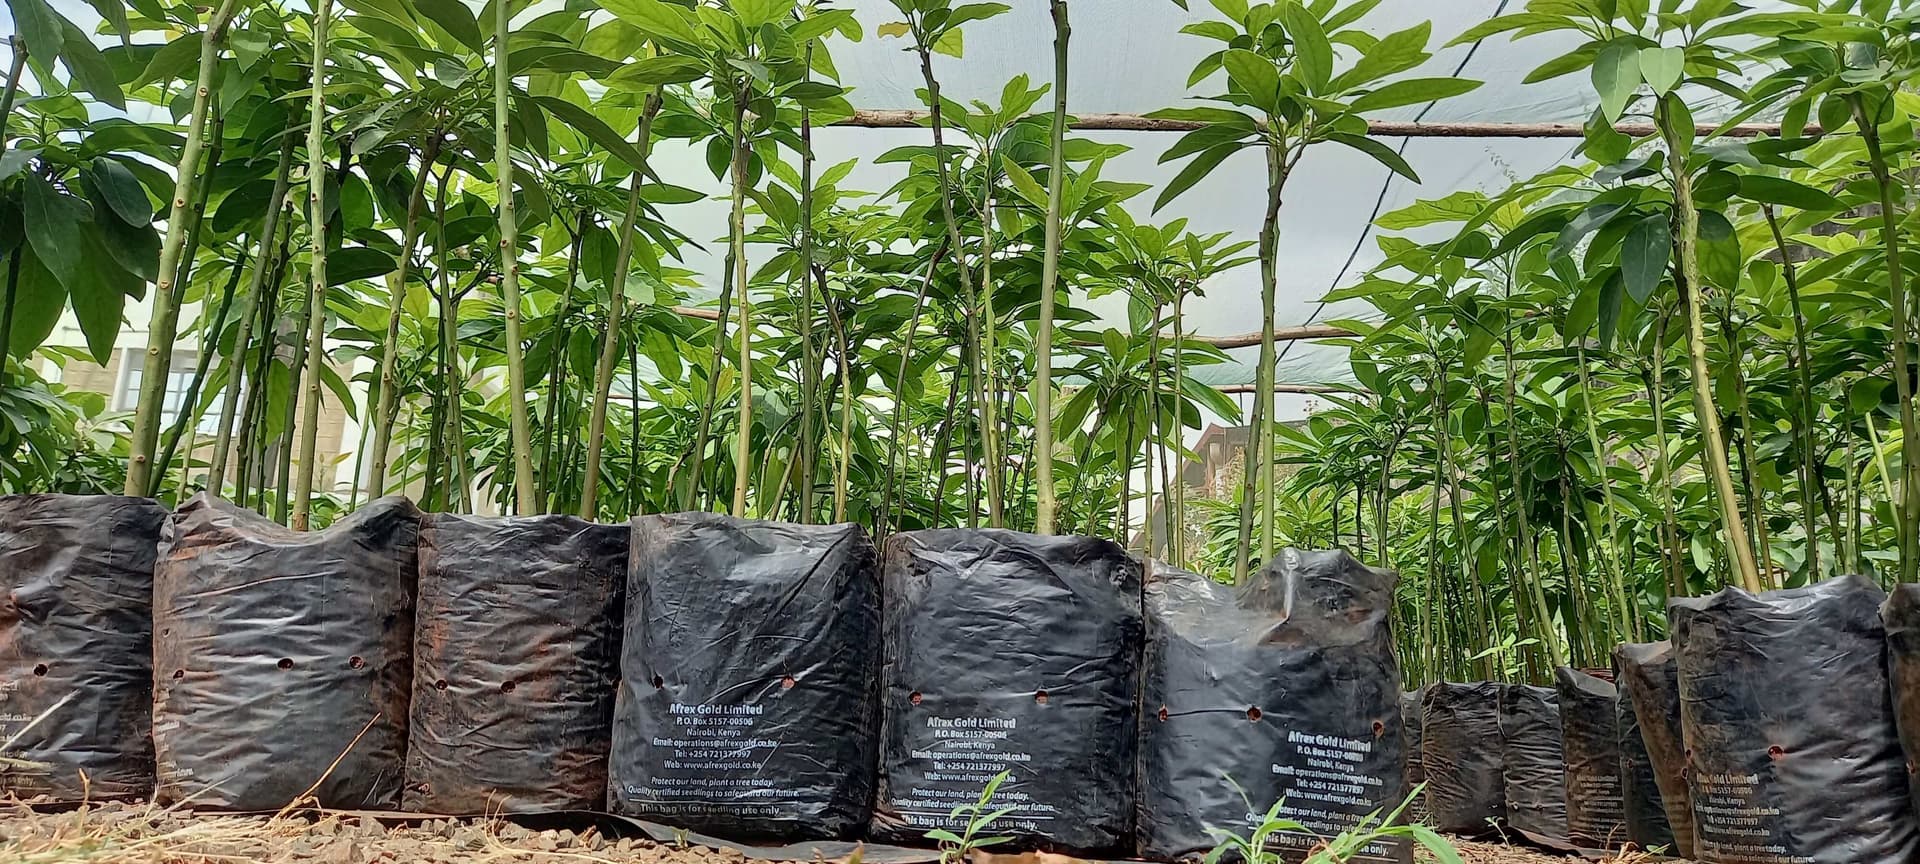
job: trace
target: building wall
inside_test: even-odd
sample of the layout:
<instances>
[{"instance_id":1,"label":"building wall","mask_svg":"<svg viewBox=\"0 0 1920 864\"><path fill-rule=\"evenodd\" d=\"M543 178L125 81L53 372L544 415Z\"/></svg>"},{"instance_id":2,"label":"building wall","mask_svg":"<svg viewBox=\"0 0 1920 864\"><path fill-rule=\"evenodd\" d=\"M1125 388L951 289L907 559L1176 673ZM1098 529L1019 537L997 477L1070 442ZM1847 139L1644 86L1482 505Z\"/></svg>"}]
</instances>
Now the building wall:
<instances>
[{"instance_id":1,"label":"building wall","mask_svg":"<svg viewBox=\"0 0 1920 864\"><path fill-rule=\"evenodd\" d=\"M146 349L149 307L145 302L128 305L114 351L105 367L87 360L65 358L55 359L42 354L39 368L43 376L65 384L72 389L105 394L110 410L134 410L138 396L127 373L130 357L139 357ZM316 437L317 461L323 468L317 476L316 488L345 497L356 480L354 458L339 459L342 453L351 454L358 445L359 427L331 389L323 388L319 429ZM84 336L69 312L46 342L50 345L85 349ZM175 352L171 372L191 376L197 357L194 345L185 345ZM203 463L212 457L213 436L210 432L196 437L195 459ZM351 381L356 370L335 364L334 371L349 382L349 390L360 402L366 400L363 386ZM199 312L191 305L183 310L181 321L190 321ZM209 418L218 414L220 404L216 400L208 411ZM205 473L204 464L194 469L195 478ZM202 428L211 428L211 420Z\"/></svg>"}]
</instances>

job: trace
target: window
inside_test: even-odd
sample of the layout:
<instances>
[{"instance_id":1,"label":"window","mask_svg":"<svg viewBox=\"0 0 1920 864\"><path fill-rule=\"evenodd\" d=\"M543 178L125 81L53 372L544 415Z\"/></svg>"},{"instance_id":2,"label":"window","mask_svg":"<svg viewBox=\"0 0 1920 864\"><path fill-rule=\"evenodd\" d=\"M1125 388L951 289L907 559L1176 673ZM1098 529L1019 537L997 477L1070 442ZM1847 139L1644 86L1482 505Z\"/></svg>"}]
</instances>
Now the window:
<instances>
[{"instance_id":1,"label":"window","mask_svg":"<svg viewBox=\"0 0 1920 864\"><path fill-rule=\"evenodd\" d=\"M191 351L175 351L171 360L162 402L161 421L164 428L176 422L185 402L194 377L197 354ZM134 411L139 404L144 369L145 351L140 349L128 349L123 352L123 359L113 403L114 410ZM214 434L218 427L217 397L213 403L217 408L204 413L196 427L200 434ZM207 394L202 392L201 399L206 400Z\"/></svg>"}]
</instances>

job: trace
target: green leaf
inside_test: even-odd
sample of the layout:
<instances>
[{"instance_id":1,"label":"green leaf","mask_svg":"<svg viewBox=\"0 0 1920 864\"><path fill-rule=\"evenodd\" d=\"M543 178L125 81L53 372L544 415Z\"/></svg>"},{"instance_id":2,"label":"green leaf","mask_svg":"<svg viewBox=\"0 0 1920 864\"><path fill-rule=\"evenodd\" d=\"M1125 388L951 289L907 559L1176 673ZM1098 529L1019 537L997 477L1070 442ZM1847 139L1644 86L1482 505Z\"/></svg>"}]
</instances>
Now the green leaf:
<instances>
[{"instance_id":1,"label":"green leaf","mask_svg":"<svg viewBox=\"0 0 1920 864\"><path fill-rule=\"evenodd\" d=\"M1331 77L1334 60L1331 44L1320 24L1309 11L1296 0L1280 0L1279 17L1289 36L1293 39L1295 56L1294 70L1302 75L1310 92L1318 93L1326 87Z\"/></svg>"},{"instance_id":2,"label":"green leaf","mask_svg":"<svg viewBox=\"0 0 1920 864\"><path fill-rule=\"evenodd\" d=\"M594 113L562 98L550 96L534 96L534 100L549 113L631 167L638 167L644 160L632 143L625 140Z\"/></svg>"},{"instance_id":3,"label":"green leaf","mask_svg":"<svg viewBox=\"0 0 1920 864\"><path fill-rule=\"evenodd\" d=\"M596 0L601 7L645 33L651 38L688 50L699 51L705 48L705 44L692 25L678 8L659 0Z\"/></svg>"},{"instance_id":4,"label":"green leaf","mask_svg":"<svg viewBox=\"0 0 1920 864\"><path fill-rule=\"evenodd\" d=\"M1548 61L1533 70L1522 80L1521 84L1533 84L1570 74L1591 67L1598 56L1599 48L1596 44L1590 44Z\"/></svg>"},{"instance_id":5,"label":"green leaf","mask_svg":"<svg viewBox=\"0 0 1920 864\"><path fill-rule=\"evenodd\" d=\"M80 227L84 218L84 206L74 199L59 192L46 180L36 173L24 174L23 218L28 239L40 261L71 292L81 277L81 267L85 254L85 243Z\"/></svg>"},{"instance_id":6,"label":"green leaf","mask_svg":"<svg viewBox=\"0 0 1920 864\"><path fill-rule=\"evenodd\" d=\"M1249 96L1257 107L1269 112L1275 111L1279 99L1280 81L1278 71L1272 62L1259 54L1242 49L1233 49L1224 53L1222 61L1231 81Z\"/></svg>"},{"instance_id":7,"label":"green leaf","mask_svg":"<svg viewBox=\"0 0 1920 864\"><path fill-rule=\"evenodd\" d=\"M486 54L486 44L478 23L470 7L461 0L414 0L413 6L428 19L443 29L462 45L478 55Z\"/></svg>"},{"instance_id":8,"label":"green leaf","mask_svg":"<svg viewBox=\"0 0 1920 864\"><path fill-rule=\"evenodd\" d=\"M1684 76L1685 50L1679 47L1659 48L1650 47L1639 50L1637 57L1638 74L1643 78L1657 96L1664 96L1675 88Z\"/></svg>"},{"instance_id":9,"label":"green leaf","mask_svg":"<svg viewBox=\"0 0 1920 864\"><path fill-rule=\"evenodd\" d=\"M86 259L82 276L77 282L68 286L71 299L71 308L95 362L103 367L110 360L117 337L123 325L122 314L127 297L137 289L144 287L136 277L121 268L104 246L104 237L90 226L80 231L81 241L86 249Z\"/></svg>"},{"instance_id":10,"label":"green leaf","mask_svg":"<svg viewBox=\"0 0 1920 864\"><path fill-rule=\"evenodd\" d=\"M1613 125L1597 108L1595 113L1586 125L1583 152L1591 160L1601 165L1613 165L1625 159L1632 151L1632 138L1616 130Z\"/></svg>"},{"instance_id":11,"label":"green leaf","mask_svg":"<svg viewBox=\"0 0 1920 864\"><path fill-rule=\"evenodd\" d=\"M47 269L29 245L23 245L16 250L15 266L20 268L18 291L10 335L9 353L22 359L39 347L56 327L66 306L68 292L64 284Z\"/></svg>"},{"instance_id":12,"label":"green leaf","mask_svg":"<svg viewBox=\"0 0 1920 864\"><path fill-rule=\"evenodd\" d=\"M1464 94L1480 87L1483 82L1457 78L1417 78L1393 82L1358 97L1350 103L1351 111L1362 113L1436 101Z\"/></svg>"},{"instance_id":13,"label":"green leaf","mask_svg":"<svg viewBox=\"0 0 1920 864\"><path fill-rule=\"evenodd\" d=\"M968 22L989 19L1010 11L1011 7L1006 4L995 2L965 4L954 8L942 25L943 29L950 30Z\"/></svg>"},{"instance_id":14,"label":"green leaf","mask_svg":"<svg viewBox=\"0 0 1920 864\"><path fill-rule=\"evenodd\" d=\"M349 247L336 250L327 256L326 276L329 286L336 286L359 280L385 275L395 269L397 261L388 253L368 247Z\"/></svg>"},{"instance_id":15,"label":"green leaf","mask_svg":"<svg viewBox=\"0 0 1920 864\"><path fill-rule=\"evenodd\" d=\"M1700 211L1699 216L1699 264L1703 277L1712 285L1722 290L1731 291L1737 288L1744 261L1739 238L1731 222L1721 213L1714 211Z\"/></svg>"},{"instance_id":16,"label":"green leaf","mask_svg":"<svg viewBox=\"0 0 1920 864\"><path fill-rule=\"evenodd\" d=\"M743 26L750 31L757 31L762 25L779 20L790 14L794 6L794 0L732 0L732 8Z\"/></svg>"},{"instance_id":17,"label":"green leaf","mask_svg":"<svg viewBox=\"0 0 1920 864\"><path fill-rule=\"evenodd\" d=\"M143 71L130 85L136 89L150 84L174 81L188 77L188 72L196 68L204 34L198 32L191 32L170 40L152 55Z\"/></svg>"},{"instance_id":18,"label":"green leaf","mask_svg":"<svg viewBox=\"0 0 1920 864\"><path fill-rule=\"evenodd\" d=\"M1606 348L1612 345L1617 327L1621 318L1623 307L1623 276L1621 271L1616 268L1609 271L1601 286L1598 299L1598 338L1602 347Z\"/></svg>"},{"instance_id":19,"label":"green leaf","mask_svg":"<svg viewBox=\"0 0 1920 864\"><path fill-rule=\"evenodd\" d=\"M964 49L963 31L957 28L944 31L937 39L931 47L934 52L958 59L963 57Z\"/></svg>"},{"instance_id":20,"label":"green leaf","mask_svg":"<svg viewBox=\"0 0 1920 864\"><path fill-rule=\"evenodd\" d=\"M89 36L70 21L61 18L65 43L60 53L75 82L83 89L106 105L122 110L126 108L124 96L112 67L91 40Z\"/></svg>"},{"instance_id":21,"label":"green leaf","mask_svg":"<svg viewBox=\"0 0 1920 864\"><path fill-rule=\"evenodd\" d=\"M154 208L144 188L130 170L118 160L103 155L92 160L90 176L111 210L121 221L134 226L147 226L153 222Z\"/></svg>"},{"instance_id":22,"label":"green leaf","mask_svg":"<svg viewBox=\"0 0 1920 864\"><path fill-rule=\"evenodd\" d=\"M1845 205L1833 195L1788 179L1746 173L1740 177L1739 195L1743 198L1760 203L1780 205L1805 210L1826 212L1845 209Z\"/></svg>"},{"instance_id":23,"label":"green leaf","mask_svg":"<svg viewBox=\"0 0 1920 864\"><path fill-rule=\"evenodd\" d=\"M1621 271L1626 291L1636 304L1645 305L1664 277L1671 254L1671 229L1669 217L1664 212L1647 216L1636 223L1625 239L1621 248Z\"/></svg>"},{"instance_id":24,"label":"green leaf","mask_svg":"<svg viewBox=\"0 0 1920 864\"><path fill-rule=\"evenodd\" d=\"M1398 152L1375 139L1365 135L1346 133L1329 133L1326 140L1342 144L1365 153L1392 171L1416 183L1421 182L1417 174Z\"/></svg>"},{"instance_id":25,"label":"green leaf","mask_svg":"<svg viewBox=\"0 0 1920 864\"><path fill-rule=\"evenodd\" d=\"M1017 193L1029 203L1044 211L1048 205L1048 194L1046 189L1010 156L1003 156L1002 160L1003 168Z\"/></svg>"},{"instance_id":26,"label":"green leaf","mask_svg":"<svg viewBox=\"0 0 1920 864\"><path fill-rule=\"evenodd\" d=\"M688 83L698 80L706 71L706 66L697 60L677 55L662 55L637 60L624 66L606 78L605 82L610 88L623 89L642 89L671 84Z\"/></svg>"},{"instance_id":27,"label":"green leaf","mask_svg":"<svg viewBox=\"0 0 1920 864\"><path fill-rule=\"evenodd\" d=\"M1156 212L1212 172L1225 159L1242 148L1243 144L1235 143L1214 147L1203 151L1190 162L1170 181L1157 198L1153 208Z\"/></svg>"},{"instance_id":28,"label":"green leaf","mask_svg":"<svg viewBox=\"0 0 1920 864\"><path fill-rule=\"evenodd\" d=\"M1591 76L1593 84L1601 100L1601 111L1609 122L1617 121L1625 111L1641 81L1639 53L1631 42L1617 41L1607 46L1594 60Z\"/></svg>"},{"instance_id":29,"label":"green leaf","mask_svg":"<svg viewBox=\"0 0 1920 864\"><path fill-rule=\"evenodd\" d=\"M89 0L89 5L113 28L113 32L119 36L123 45L129 44L131 32L130 24L127 14L127 4L119 0Z\"/></svg>"},{"instance_id":30,"label":"green leaf","mask_svg":"<svg viewBox=\"0 0 1920 864\"><path fill-rule=\"evenodd\" d=\"M65 39L63 26L66 22L43 0L6 0L20 37L25 41L30 57L46 62L50 66L59 55Z\"/></svg>"}]
</instances>

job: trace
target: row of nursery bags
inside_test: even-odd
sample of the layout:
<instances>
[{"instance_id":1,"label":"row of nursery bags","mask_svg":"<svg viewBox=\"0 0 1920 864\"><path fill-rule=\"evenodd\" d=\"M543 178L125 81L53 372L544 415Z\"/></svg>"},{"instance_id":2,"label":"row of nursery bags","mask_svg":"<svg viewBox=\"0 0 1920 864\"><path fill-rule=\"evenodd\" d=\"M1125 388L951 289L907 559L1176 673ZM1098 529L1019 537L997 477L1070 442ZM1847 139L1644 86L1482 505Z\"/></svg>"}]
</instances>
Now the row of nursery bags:
<instances>
[{"instance_id":1,"label":"row of nursery bags","mask_svg":"<svg viewBox=\"0 0 1920 864\"><path fill-rule=\"evenodd\" d=\"M613 527L562 516L495 518L421 513L402 498L379 499L323 530L299 534L220 500L199 496L170 513L149 500L100 496L0 497L0 583L10 594L0 621L0 739L18 736L0 775L0 793L51 799L148 796L203 808L271 811L302 797L326 807L463 814L600 808L738 840L870 837L885 842L918 842L1007 771L990 808L1008 810L990 829L1037 848L1170 859L1204 854L1225 830L1247 835L1283 799L1277 815L1331 836L1405 797L1398 673L1388 619L1395 579L1340 552L1286 552L1239 589L1156 564L1151 572L1110 541L988 530L936 530L897 534L878 550L861 528L746 521L709 514L647 516ZM1410 862L1405 844L1381 841L1352 861ZM1317 839L1303 833L1280 838L1289 859L1305 858Z\"/></svg>"},{"instance_id":2,"label":"row of nursery bags","mask_svg":"<svg viewBox=\"0 0 1920 864\"><path fill-rule=\"evenodd\" d=\"M1446 832L1482 833L1497 825L1537 839L1591 848L1633 845L1713 864L1915 864L1920 858L1920 685L1920 585L1900 585L1890 596L1861 576L1845 576L1807 587L1752 594L1736 588L1670 602L1671 641L1617 646L1613 682L1561 668L1555 689L1482 683L1430 685L1404 706L1418 739L1409 778L1427 784L1424 802L1432 823Z\"/></svg>"}]
</instances>

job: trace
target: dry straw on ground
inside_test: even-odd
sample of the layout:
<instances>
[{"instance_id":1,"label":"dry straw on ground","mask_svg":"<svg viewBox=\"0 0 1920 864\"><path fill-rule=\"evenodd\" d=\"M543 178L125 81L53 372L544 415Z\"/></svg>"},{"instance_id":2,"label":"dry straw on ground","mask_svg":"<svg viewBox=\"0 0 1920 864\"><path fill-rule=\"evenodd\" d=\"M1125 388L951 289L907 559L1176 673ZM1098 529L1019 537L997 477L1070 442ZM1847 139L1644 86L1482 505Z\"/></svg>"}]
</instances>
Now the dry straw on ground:
<instances>
[{"instance_id":1,"label":"dry straw on ground","mask_svg":"<svg viewBox=\"0 0 1920 864\"><path fill-rule=\"evenodd\" d=\"M309 862L316 864L378 864L382 862L426 862L430 864L492 864L497 861L536 864L744 864L740 852L696 847L677 848L636 839L604 837L593 830L533 830L500 819L438 820L392 825L357 815L324 812L267 816L196 815L180 810L136 804L103 803L61 812L40 812L21 804L0 810L0 864L226 864L230 862ZM1578 860L1507 845L1459 842L1462 858L1469 864L1561 864ZM1650 864L1655 858L1631 854L1607 859L1614 864Z\"/></svg>"}]
</instances>

